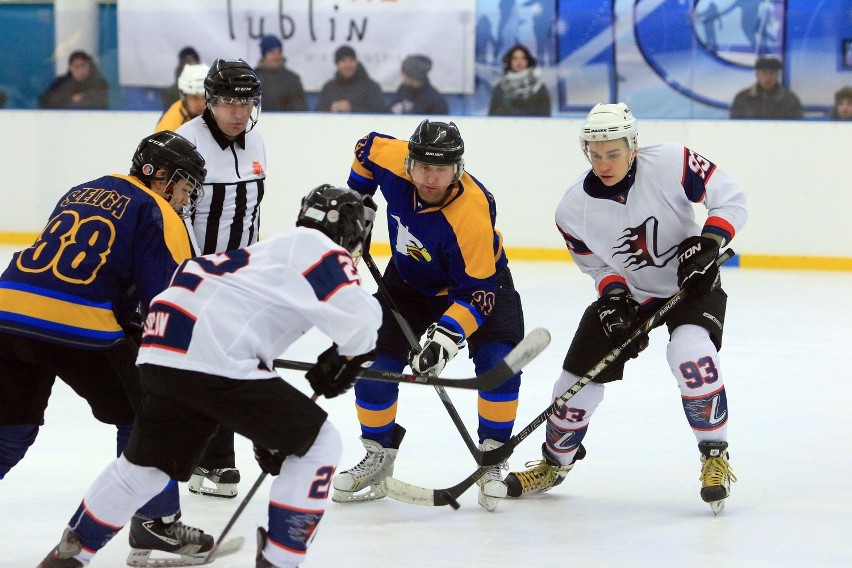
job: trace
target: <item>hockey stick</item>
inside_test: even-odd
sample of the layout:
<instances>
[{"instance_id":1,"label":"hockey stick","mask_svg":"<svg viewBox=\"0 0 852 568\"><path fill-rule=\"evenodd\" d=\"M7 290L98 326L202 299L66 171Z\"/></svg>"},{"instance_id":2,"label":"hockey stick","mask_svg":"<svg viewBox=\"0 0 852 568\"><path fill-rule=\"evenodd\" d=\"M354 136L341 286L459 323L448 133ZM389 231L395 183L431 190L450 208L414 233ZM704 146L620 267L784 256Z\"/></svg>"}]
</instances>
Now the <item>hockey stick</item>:
<instances>
[{"instance_id":1,"label":"hockey stick","mask_svg":"<svg viewBox=\"0 0 852 568\"><path fill-rule=\"evenodd\" d=\"M417 352L421 350L420 344L412 329L399 310L396 303L384 284L382 276L369 251L365 251L362 256L373 278L376 282L379 291L404 334L412 350ZM435 384L434 387L452 420L477 464L482 465L483 453L473 441L462 420L448 394L442 386Z\"/></svg>"},{"instance_id":2,"label":"hockey stick","mask_svg":"<svg viewBox=\"0 0 852 568\"><path fill-rule=\"evenodd\" d=\"M391 477L384 478L382 486L388 497L405 503L427 506L441 506L448 505L458 509L457 498L463 493L488 471L488 465L498 463L509 456L518 445L587 384L617 360L625 348L639 337L661 324L668 312L683 301L687 294L685 290L681 289L658 309L621 344L613 349L598 363L546 409L502 446L484 453L484 467L480 467L472 474L454 486L443 489L431 489L415 486ZM719 267L736 254L729 247L715 261Z\"/></svg>"},{"instance_id":3,"label":"hockey stick","mask_svg":"<svg viewBox=\"0 0 852 568\"><path fill-rule=\"evenodd\" d=\"M537 356L549 345L550 335L548 331L542 328L536 328L529 333L503 360L491 369L480 375L468 378L443 378L432 375L422 375L374 370L367 368L359 371L359 378L369 379L389 382L433 385L466 389L489 390L496 388L512 377ZM304 362L280 359L274 359L274 367L294 370L309 371L315 364Z\"/></svg>"}]
</instances>

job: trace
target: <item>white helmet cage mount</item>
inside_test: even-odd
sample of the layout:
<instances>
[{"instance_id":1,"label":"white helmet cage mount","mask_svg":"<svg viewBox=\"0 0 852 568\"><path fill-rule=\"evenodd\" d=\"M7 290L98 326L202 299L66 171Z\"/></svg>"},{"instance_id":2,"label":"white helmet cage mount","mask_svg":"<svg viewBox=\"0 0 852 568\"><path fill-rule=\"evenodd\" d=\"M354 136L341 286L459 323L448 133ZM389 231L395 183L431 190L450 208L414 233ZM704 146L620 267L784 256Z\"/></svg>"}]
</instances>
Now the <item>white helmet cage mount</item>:
<instances>
[{"instance_id":1,"label":"white helmet cage mount","mask_svg":"<svg viewBox=\"0 0 852 568\"><path fill-rule=\"evenodd\" d=\"M581 130L580 141L582 151L588 157L588 142L614 140L626 137L629 149L633 152L638 148L638 129L636 119L624 102L613 104L600 103L594 106L587 116Z\"/></svg>"}]
</instances>

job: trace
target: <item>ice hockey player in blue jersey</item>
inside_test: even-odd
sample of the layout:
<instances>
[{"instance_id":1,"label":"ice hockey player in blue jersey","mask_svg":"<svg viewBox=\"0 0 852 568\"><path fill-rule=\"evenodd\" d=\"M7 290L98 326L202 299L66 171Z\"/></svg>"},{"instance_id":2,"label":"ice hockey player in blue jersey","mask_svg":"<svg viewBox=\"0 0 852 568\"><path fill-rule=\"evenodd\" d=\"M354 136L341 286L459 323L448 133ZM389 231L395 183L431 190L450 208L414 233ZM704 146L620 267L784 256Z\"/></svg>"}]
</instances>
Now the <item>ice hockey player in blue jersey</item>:
<instances>
[{"instance_id":1,"label":"ice hockey player in blue jersey","mask_svg":"<svg viewBox=\"0 0 852 568\"><path fill-rule=\"evenodd\" d=\"M60 197L43 231L31 246L15 254L0 280L0 479L23 458L42 425L51 390L57 376L87 401L96 420L117 426L117 451L120 455L128 441L141 393L139 373L135 363L141 331L137 306L147 306L151 299L165 288L178 265L190 256L190 242L182 216L188 215L198 197L205 174L204 160L189 141L168 130L143 138L134 153L129 175L112 174L77 185ZM165 548L170 552L195 552L212 547L212 538L176 520L180 513L177 485L172 481L163 492L140 508L129 533L132 548L143 553ZM74 563L45 561L45 566L79 566Z\"/></svg>"},{"instance_id":2,"label":"ice hockey player in blue jersey","mask_svg":"<svg viewBox=\"0 0 852 568\"><path fill-rule=\"evenodd\" d=\"M520 295L515 291L500 233L495 229L496 207L492 194L464 168L464 143L456 124L423 120L407 142L374 131L357 142L348 185L366 196L380 190L386 202L392 258L383 276L384 285L416 335L426 334L420 353L409 353L411 348L393 314L380 295L384 317L379 336L374 369L401 371L408 362L416 373L440 372L466 342L477 373L492 369L523 337L523 316ZM380 481L391 474L404 430L396 421L399 385L361 379L355 384L356 406L366 453L362 462L335 477L333 500L341 503L378 499L385 496ZM497 448L510 439L517 411L520 373L496 389L478 394L479 442L483 451ZM479 504L491 512L507 492L501 473L506 463L492 467L480 480Z\"/></svg>"},{"instance_id":3,"label":"ice hockey player in blue jersey","mask_svg":"<svg viewBox=\"0 0 852 568\"><path fill-rule=\"evenodd\" d=\"M681 288L687 290L686 299L667 313L665 321L670 337L666 352L667 363L680 389L683 411L698 444L701 463L701 497L718 514L729 494L730 482L735 480L728 461L727 424L727 401L719 355L721 348L727 296L721 286L716 260L721 246L728 244L747 221L745 193L727 173L699 153L678 144L661 144L639 148L637 120L624 103L595 105L581 129L580 146L592 166L570 185L556 209L556 224L579 270L593 278L599 296L584 312L553 389L554 399L566 393L614 347L621 345L645 319ZM582 443L591 418L604 396L605 384L622 378L626 360L637 356L649 343L645 334L627 346L623 356L589 382L548 420L542 460L506 477L509 497L520 497L546 491L561 483L575 463L587 454ZM697 223L694 205L700 203L709 211L703 223ZM643 423L641 405L637 405L636 422ZM644 439L653 439L653 432L647 432Z\"/></svg>"}]
</instances>

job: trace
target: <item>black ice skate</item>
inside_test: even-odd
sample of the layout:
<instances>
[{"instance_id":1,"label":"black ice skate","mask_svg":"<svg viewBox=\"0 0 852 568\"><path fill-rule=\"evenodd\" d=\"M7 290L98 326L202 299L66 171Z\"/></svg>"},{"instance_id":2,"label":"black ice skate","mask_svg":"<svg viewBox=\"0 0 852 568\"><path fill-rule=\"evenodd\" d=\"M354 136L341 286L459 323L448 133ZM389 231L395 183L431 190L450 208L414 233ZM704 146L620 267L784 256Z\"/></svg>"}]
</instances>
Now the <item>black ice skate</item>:
<instances>
[{"instance_id":1,"label":"black ice skate","mask_svg":"<svg viewBox=\"0 0 852 568\"><path fill-rule=\"evenodd\" d=\"M274 568L274 565L265 558L262 553L268 539L266 530L262 527L258 527L257 534L257 545L258 549L256 557L256 563L255 568Z\"/></svg>"},{"instance_id":2,"label":"black ice skate","mask_svg":"<svg viewBox=\"0 0 852 568\"><path fill-rule=\"evenodd\" d=\"M736 481L736 477L731 469L728 461L729 455L727 450L728 446L727 442L700 442L698 445L701 456L702 468L700 478L702 485L700 494L703 500L709 504L716 516L724 509L726 499L730 494L730 483Z\"/></svg>"},{"instance_id":3,"label":"black ice skate","mask_svg":"<svg viewBox=\"0 0 852 568\"><path fill-rule=\"evenodd\" d=\"M72 557L81 552L82 548L77 535L70 528L66 528L63 533L60 542L44 559L36 568L81 568L84 564Z\"/></svg>"},{"instance_id":4,"label":"black ice skate","mask_svg":"<svg viewBox=\"0 0 852 568\"><path fill-rule=\"evenodd\" d=\"M129 538L131 550L126 562L130 566L165 566L205 564L208 560L208 553L214 545L213 537L196 528L185 525L179 521L167 523L157 519L149 519L135 514L131 520ZM181 557L150 558L152 551L160 551Z\"/></svg>"},{"instance_id":5,"label":"black ice skate","mask_svg":"<svg viewBox=\"0 0 852 568\"><path fill-rule=\"evenodd\" d=\"M202 495L226 498L233 498L237 496L240 477L239 471L235 468L210 469L197 467L194 471L188 484L190 492ZM210 483L205 485L205 481Z\"/></svg>"}]
</instances>

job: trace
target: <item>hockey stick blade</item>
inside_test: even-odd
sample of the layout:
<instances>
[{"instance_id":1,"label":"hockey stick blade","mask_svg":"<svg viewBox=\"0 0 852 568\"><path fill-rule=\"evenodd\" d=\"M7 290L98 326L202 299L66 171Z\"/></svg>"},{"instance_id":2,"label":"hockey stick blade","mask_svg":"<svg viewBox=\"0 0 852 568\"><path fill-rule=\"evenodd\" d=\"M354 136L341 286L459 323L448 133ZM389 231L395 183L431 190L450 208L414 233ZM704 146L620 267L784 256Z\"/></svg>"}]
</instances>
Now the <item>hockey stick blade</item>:
<instances>
[{"instance_id":1,"label":"hockey stick blade","mask_svg":"<svg viewBox=\"0 0 852 568\"><path fill-rule=\"evenodd\" d=\"M501 447L484 452L481 464L485 466L494 465L509 457L517 446L589 382L597 376L618 358L626 347L640 336L649 332L652 328L661 325L669 311L685 299L687 293L681 289L667 301L627 338L622 344L611 351L576 383L558 398L543 412L537 416L526 426ZM487 471L489 467L480 467L472 474L454 486L442 489L429 489L409 484L392 477L385 478L382 482L386 495L395 500L411 504L425 506L441 506L450 505L456 507L452 504ZM736 254L729 247L718 256L716 263L719 267Z\"/></svg>"},{"instance_id":2,"label":"hockey stick blade","mask_svg":"<svg viewBox=\"0 0 852 568\"><path fill-rule=\"evenodd\" d=\"M367 368L358 372L360 378L399 383L406 383L480 390L491 390L499 386L508 380L543 351L549 345L551 338L549 332L542 328L536 328L529 333L503 360L490 370L478 376L467 378L445 378L429 375L422 375L375 370ZM294 370L309 371L315 364L281 359L274 359L274 367Z\"/></svg>"}]
</instances>

